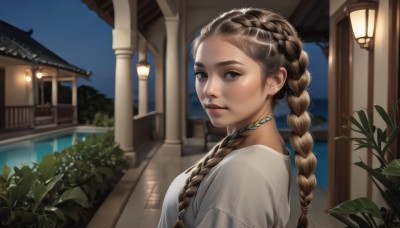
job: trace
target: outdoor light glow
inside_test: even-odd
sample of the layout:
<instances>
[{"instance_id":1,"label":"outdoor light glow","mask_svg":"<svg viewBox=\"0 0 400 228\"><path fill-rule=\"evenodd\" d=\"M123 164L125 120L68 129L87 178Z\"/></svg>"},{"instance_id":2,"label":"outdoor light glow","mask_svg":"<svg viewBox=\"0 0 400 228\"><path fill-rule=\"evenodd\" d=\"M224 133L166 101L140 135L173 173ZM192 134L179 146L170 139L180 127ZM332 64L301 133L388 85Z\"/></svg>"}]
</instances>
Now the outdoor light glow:
<instances>
[{"instance_id":1,"label":"outdoor light glow","mask_svg":"<svg viewBox=\"0 0 400 228\"><path fill-rule=\"evenodd\" d=\"M376 8L377 6L375 2L362 2L360 3L356 3L349 6L347 10L349 14L353 32L355 38L360 45L361 48L370 49L372 46L372 41L374 33L375 26Z\"/></svg>"},{"instance_id":2,"label":"outdoor light glow","mask_svg":"<svg viewBox=\"0 0 400 228\"><path fill-rule=\"evenodd\" d=\"M137 71L139 79L146 80L149 74L150 68L150 64L149 64L145 62L142 62L137 64Z\"/></svg>"},{"instance_id":3,"label":"outdoor light glow","mask_svg":"<svg viewBox=\"0 0 400 228\"><path fill-rule=\"evenodd\" d=\"M43 76L41 72L37 72L36 75L37 78L40 79L43 77Z\"/></svg>"},{"instance_id":4,"label":"outdoor light glow","mask_svg":"<svg viewBox=\"0 0 400 228\"><path fill-rule=\"evenodd\" d=\"M26 78L25 76L26 82L31 82L32 80L31 76L27 75Z\"/></svg>"}]
</instances>

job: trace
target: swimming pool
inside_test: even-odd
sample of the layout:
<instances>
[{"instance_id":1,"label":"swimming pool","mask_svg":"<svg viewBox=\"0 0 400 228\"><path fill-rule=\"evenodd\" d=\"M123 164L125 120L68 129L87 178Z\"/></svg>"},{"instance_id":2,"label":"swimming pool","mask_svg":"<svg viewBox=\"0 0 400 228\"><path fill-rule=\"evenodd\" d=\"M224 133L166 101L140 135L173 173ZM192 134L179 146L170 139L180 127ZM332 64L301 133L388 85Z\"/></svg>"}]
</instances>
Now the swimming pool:
<instances>
[{"instance_id":1,"label":"swimming pool","mask_svg":"<svg viewBox=\"0 0 400 228\"><path fill-rule=\"evenodd\" d=\"M53 133L49 133L28 139L12 143L8 143L0 146L0 173L3 166L6 165L10 167L22 167L23 165L27 165L31 166L32 162L39 163L46 154L52 153L57 151L60 152L65 148L71 146L77 140L85 140L89 135L96 134L100 134L106 131L103 129L96 129L92 130L86 129L87 130L79 129L68 129L70 130Z\"/></svg>"}]
</instances>

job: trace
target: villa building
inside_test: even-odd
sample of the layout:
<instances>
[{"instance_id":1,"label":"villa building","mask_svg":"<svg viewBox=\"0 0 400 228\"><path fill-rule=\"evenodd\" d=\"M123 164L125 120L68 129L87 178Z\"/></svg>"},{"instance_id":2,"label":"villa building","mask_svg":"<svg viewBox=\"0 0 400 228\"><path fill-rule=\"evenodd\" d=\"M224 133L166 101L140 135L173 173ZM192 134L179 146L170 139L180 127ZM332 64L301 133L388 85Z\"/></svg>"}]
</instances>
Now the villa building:
<instances>
[{"instance_id":1,"label":"villa building","mask_svg":"<svg viewBox=\"0 0 400 228\"><path fill-rule=\"evenodd\" d=\"M25 129L33 129L55 127L61 124L77 124L77 78L88 79L92 73L69 63L42 45L32 38L33 30L24 31L5 22L0 20L0 132L11 131ZM67 82L72 84L71 93L71 101L62 103L59 103L59 98L58 84L61 82ZM45 101L44 86L46 84L51 86L51 95Z\"/></svg>"}]
</instances>

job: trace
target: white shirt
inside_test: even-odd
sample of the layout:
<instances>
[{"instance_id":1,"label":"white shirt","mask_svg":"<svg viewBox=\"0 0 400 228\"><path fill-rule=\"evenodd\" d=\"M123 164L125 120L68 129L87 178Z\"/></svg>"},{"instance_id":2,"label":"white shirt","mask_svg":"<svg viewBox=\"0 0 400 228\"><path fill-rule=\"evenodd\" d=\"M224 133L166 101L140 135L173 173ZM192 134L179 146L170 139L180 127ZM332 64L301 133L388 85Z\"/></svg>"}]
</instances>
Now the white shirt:
<instances>
[{"instance_id":1,"label":"white shirt","mask_svg":"<svg viewBox=\"0 0 400 228\"><path fill-rule=\"evenodd\" d=\"M278 152L264 145L254 145L233 151L229 154L206 175L201 183L195 196L191 198L189 206L186 209L184 216L185 227L217 227L221 228L226 227L234 228L251 227L285 227L288 221L290 212L290 181L291 173L290 156ZM178 216L178 195L186 180L190 172L186 174L182 173L173 180L165 196L158 228L172 228Z\"/></svg>"}]
</instances>

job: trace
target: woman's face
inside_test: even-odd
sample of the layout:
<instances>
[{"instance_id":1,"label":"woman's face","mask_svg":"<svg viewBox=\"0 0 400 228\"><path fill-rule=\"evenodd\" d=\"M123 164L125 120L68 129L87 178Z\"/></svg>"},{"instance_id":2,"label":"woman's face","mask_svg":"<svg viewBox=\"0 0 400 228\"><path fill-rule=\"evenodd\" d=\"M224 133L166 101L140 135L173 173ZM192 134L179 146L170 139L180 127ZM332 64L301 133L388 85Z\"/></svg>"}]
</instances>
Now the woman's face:
<instances>
[{"instance_id":1,"label":"woman's face","mask_svg":"<svg viewBox=\"0 0 400 228\"><path fill-rule=\"evenodd\" d=\"M268 95L268 79L264 84L262 77L266 77L258 63L253 60L238 48L225 40L220 36L211 36L203 41L198 47L195 58L196 91L200 101L211 121L216 127L227 127L231 130L236 130L260 119L268 115L272 115L271 105L268 105L271 99L267 99Z\"/></svg>"}]
</instances>

